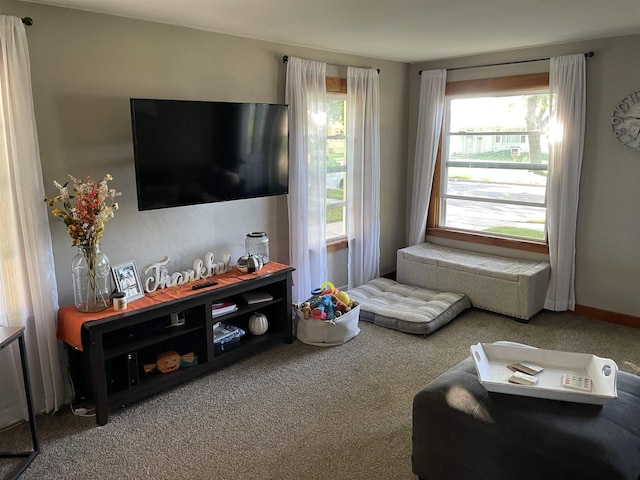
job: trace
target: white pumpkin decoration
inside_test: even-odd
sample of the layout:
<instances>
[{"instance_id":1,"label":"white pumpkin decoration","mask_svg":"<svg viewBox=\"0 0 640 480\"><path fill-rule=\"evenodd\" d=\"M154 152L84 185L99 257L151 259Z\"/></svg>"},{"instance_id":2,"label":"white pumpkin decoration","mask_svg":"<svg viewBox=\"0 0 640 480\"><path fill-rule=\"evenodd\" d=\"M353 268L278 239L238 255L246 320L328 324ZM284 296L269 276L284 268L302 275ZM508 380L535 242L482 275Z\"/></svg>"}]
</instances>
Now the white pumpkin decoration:
<instances>
[{"instance_id":1,"label":"white pumpkin decoration","mask_svg":"<svg viewBox=\"0 0 640 480\"><path fill-rule=\"evenodd\" d=\"M266 315L256 312L250 317L248 327L250 332L254 335L263 335L268 329L268 321Z\"/></svg>"}]
</instances>

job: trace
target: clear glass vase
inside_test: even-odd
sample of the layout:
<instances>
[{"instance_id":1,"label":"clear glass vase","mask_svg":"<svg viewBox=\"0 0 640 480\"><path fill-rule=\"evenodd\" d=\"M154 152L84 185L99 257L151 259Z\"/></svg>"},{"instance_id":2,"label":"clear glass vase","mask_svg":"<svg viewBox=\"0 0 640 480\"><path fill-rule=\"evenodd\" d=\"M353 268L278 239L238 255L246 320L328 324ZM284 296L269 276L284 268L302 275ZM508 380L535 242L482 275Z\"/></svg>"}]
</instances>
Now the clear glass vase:
<instances>
[{"instance_id":1,"label":"clear glass vase","mask_svg":"<svg viewBox=\"0 0 640 480\"><path fill-rule=\"evenodd\" d=\"M74 297L76 309L81 312L96 312L104 310L111 306L111 281L109 261L107 257L101 250L99 245L93 246L82 246L78 247L78 252L71 263Z\"/></svg>"}]
</instances>

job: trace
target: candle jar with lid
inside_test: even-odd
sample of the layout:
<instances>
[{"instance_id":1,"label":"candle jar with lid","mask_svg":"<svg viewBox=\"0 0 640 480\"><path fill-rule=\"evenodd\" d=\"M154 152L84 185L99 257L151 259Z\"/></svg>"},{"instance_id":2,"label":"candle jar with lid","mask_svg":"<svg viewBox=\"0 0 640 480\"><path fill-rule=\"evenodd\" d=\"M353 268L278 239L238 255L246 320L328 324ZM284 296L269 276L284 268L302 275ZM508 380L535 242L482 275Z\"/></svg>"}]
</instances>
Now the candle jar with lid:
<instances>
[{"instance_id":1,"label":"candle jar with lid","mask_svg":"<svg viewBox=\"0 0 640 480\"><path fill-rule=\"evenodd\" d=\"M246 235L245 244L246 253L252 255L261 256L263 264L267 264L269 261L269 240L267 234L264 232L251 232Z\"/></svg>"},{"instance_id":2,"label":"candle jar with lid","mask_svg":"<svg viewBox=\"0 0 640 480\"><path fill-rule=\"evenodd\" d=\"M125 310L127 307L127 301L126 296L124 292L115 292L112 294L112 298L113 306L115 311Z\"/></svg>"}]
</instances>

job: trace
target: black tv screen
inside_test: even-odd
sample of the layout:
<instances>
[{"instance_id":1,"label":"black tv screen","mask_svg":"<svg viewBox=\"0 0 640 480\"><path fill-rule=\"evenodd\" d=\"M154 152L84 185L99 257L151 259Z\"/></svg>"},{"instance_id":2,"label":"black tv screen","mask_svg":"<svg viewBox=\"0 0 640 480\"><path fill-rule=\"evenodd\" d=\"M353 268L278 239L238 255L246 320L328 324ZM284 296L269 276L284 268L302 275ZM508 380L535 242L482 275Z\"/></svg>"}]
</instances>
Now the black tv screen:
<instances>
[{"instance_id":1,"label":"black tv screen","mask_svg":"<svg viewBox=\"0 0 640 480\"><path fill-rule=\"evenodd\" d=\"M286 105L274 104L240 103L145 99L130 99L138 204L138 210L146 210L250 198L284 194L288 193L288 111Z\"/></svg>"}]
</instances>

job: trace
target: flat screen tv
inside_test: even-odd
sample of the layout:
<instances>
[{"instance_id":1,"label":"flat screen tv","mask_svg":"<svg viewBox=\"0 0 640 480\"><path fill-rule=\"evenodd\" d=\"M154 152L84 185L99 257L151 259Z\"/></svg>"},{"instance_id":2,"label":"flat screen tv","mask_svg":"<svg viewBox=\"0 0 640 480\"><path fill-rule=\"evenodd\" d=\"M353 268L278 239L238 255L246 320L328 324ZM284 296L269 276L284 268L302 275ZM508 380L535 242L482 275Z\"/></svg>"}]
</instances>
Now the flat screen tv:
<instances>
[{"instance_id":1,"label":"flat screen tv","mask_svg":"<svg viewBox=\"0 0 640 480\"><path fill-rule=\"evenodd\" d=\"M146 210L276 195L288 193L288 111L286 105L276 104L241 103L148 99L130 99L138 205L138 210Z\"/></svg>"}]
</instances>

